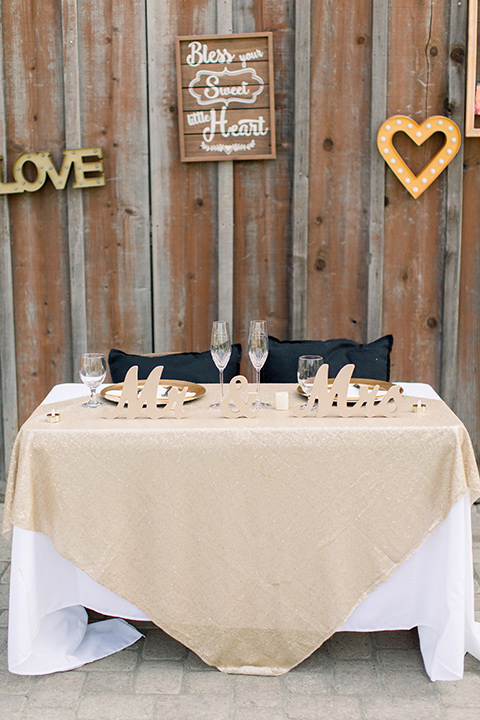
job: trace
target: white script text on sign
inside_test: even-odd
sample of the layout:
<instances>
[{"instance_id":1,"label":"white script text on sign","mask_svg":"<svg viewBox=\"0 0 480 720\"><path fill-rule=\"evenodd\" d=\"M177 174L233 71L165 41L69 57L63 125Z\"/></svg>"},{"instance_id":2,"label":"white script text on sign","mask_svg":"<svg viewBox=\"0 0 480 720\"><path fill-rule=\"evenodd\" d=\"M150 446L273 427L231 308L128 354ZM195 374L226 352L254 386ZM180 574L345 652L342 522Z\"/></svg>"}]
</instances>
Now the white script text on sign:
<instances>
[{"instance_id":1,"label":"white script text on sign","mask_svg":"<svg viewBox=\"0 0 480 720\"><path fill-rule=\"evenodd\" d=\"M35 192L43 186L48 175L56 190L64 190L72 166L73 164L75 179L72 188L83 188L105 186L105 176L103 170L103 153L101 147L91 148L67 150L63 150L63 160L59 173L56 169L50 152L31 152L21 154L13 164L14 182L3 182L1 167L4 158L0 156L0 194L13 194L27 192ZM30 164L33 168L34 177L25 176L24 166Z\"/></svg>"},{"instance_id":2,"label":"white script text on sign","mask_svg":"<svg viewBox=\"0 0 480 720\"><path fill-rule=\"evenodd\" d=\"M181 161L241 159L269 159L275 157L275 136L272 33L252 33L244 35L189 36L177 38L177 65Z\"/></svg>"}]
</instances>

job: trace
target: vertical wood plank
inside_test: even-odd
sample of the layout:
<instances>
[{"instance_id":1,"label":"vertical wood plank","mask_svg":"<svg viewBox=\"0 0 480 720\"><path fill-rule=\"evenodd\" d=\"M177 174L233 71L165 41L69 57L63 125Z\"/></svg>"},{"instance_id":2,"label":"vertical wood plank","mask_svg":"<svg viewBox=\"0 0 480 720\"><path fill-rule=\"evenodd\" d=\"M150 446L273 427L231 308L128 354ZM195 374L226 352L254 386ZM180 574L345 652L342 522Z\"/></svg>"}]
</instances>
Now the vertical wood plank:
<instances>
[{"instance_id":1,"label":"vertical wood plank","mask_svg":"<svg viewBox=\"0 0 480 720\"><path fill-rule=\"evenodd\" d=\"M237 338L246 342L249 320L259 317L268 320L268 333L285 340L290 336L291 309L292 219L292 188L294 132L294 2L290 0L239 0L235 5L235 32L273 31L276 137L276 160L235 162L235 237L234 302ZM245 372L250 370L247 357Z\"/></svg>"},{"instance_id":2,"label":"vertical wood plank","mask_svg":"<svg viewBox=\"0 0 480 720\"><path fill-rule=\"evenodd\" d=\"M213 34L216 27L216 1L196 0L188 3L188 12L178 12L178 6L168 0L149 0L147 4L147 33L148 41L150 190L152 201L152 258L154 333L154 347L155 351L174 350L204 350L209 347L211 323L216 318L218 311L217 196L218 188L216 163L181 163L178 136L174 38L178 35Z\"/></svg>"},{"instance_id":3,"label":"vertical wood plank","mask_svg":"<svg viewBox=\"0 0 480 720\"><path fill-rule=\"evenodd\" d=\"M439 389L444 266L446 173L441 174L432 186L416 201L412 198L390 170L386 169L385 190L385 223L383 329L396 337L392 357L392 379L421 380ZM419 122L434 114L445 114L445 99L448 95L447 82L449 15L449 5L431 0L425 3L409 0L404 4L390 4L388 87L387 117L402 112ZM399 152L416 173L427 163L440 143L439 138L432 138L418 148L399 132L396 142ZM405 48L415 48L415 52L405 52Z\"/></svg>"},{"instance_id":4,"label":"vertical wood plank","mask_svg":"<svg viewBox=\"0 0 480 720\"><path fill-rule=\"evenodd\" d=\"M310 100L311 22L311 2L309 0L295 5L295 127L294 150L293 201L292 275L292 300L291 335L292 339L307 338L307 274L309 229L308 225L309 185Z\"/></svg>"},{"instance_id":5,"label":"vertical wood plank","mask_svg":"<svg viewBox=\"0 0 480 720\"><path fill-rule=\"evenodd\" d=\"M17 393L15 339L14 310L10 221L8 201L8 196L2 196L0 200L0 380L0 394L2 417L0 440L2 447L0 458L0 493L4 490L10 456L18 426ZM0 153L3 157L2 168L4 175L7 167L7 152L5 102L5 96L3 92L0 99ZM4 68L2 27L2 8L0 4L0 82L4 83Z\"/></svg>"},{"instance_id":6,"label":"vertical wood plank","mask_svg":"<svg viewBox=\"0 0 480 720\"><path fill-rule=\"evenodd\" d=\"M10 195L8 200L11 223L13 288L15 308L15 340L19 418L19 424L26 418L54 384L71 379L70 310L68 272L68 253L66 245L66 199L64 193L55 190L48 179L38 192ZM63 113L62 35L60 4L58 0L48 0L40 5L32 0L19 4L10 0L2 1L2 19L5 72L4 95L5 99L8 160L8 173L11 178L13 161L21 152L49 150L58 168L63 155L64 143Z\"/></svg>"},{"instance_id":7,"label":"vertical wood plank","mask_svg":"<svg viewBox=\"0 0 480 720\"><path fill-rule=\"evenodd\" d=\"M107 352L113 347L139 352L151 351L152 337L149 189L145 9L144 0L133 0L128 3L109 0L102 3L78 3L78 23L80 42L80 82L81 112L80 123L83 147L103 147L106 186L82 191L85 247L85 267L89 349Z\"/></svg>"},{"instance_id":8,"label":"vertical wood plank","mask_svg":"<svg viewBox=\"0 0 480 720\"><path fill-rule=\"evenodd\" d=\"M88 350L87 337L86 289L85 280L84 216L82 193L74 189L70 183L67 187L67 212L71 305L72 367L72 377L76 379L81 355ZM68 148L81 148L79 54L78 15L77 0L64 0L62 4L63 39L64 106L65 110L65 141Z\"/></svg>"},{"instance_id":9,"label":"vertical wood plank","mask_svg":"<svg viewBox=\"0 0 480 720\"><path fill-rule=\"evenodd\" d=\"M480 246L478 242L478 220L480 213L480 140L477 136L464 139L463 149L462 222L461 233L459 293L458 326L455 360L456 364L449 379L443 381L453 389L447 389L447 396L453 395L453 408L465 424L470 434L476 453L477 461L480 461L480 405L478 401L480 394L480 378L479 374L480 362ZM461 65L463 45L460 26L451 34L450 45L459 45L450 52L451 61L459 63L458 72L462 71ZM450 351L446 338L443 347L443 363ZM450 72L456 72L454 64ZM458 266L455 257L452 264ZM476 58L472 65L476 68ZM463 107L460 100L459 110ZM470 106L467 101L467 113ZM474 134L480 134L478 128ZM466 90L471 91L472 85Z\"/></svg>"},{"instance_id":10,"label":"vertical wood plank","mask_svg":"<svg viewBox=\"0 0 480 720\"><path fill-rule=\"evenodd\" d=\"M480 137L480 128L475 128L475 102L477 79L478 37L478 0L468 0L467 50L466 102L465 115L465 135L468 137ZM462 30L465 27L463 23L459 28L454 28L454 31ZM463 12L467 12L466 7Z\"/></svg>"},{"instance_id":11,"label":"vertical wood plank","mask_svg":"<svg viewBox=\"0 0 480 720\"><path fill-rule=\"evenodd\" d=\"M480 405L478 401L480 394L480 255L480 245L478 241L478 219L480 215L480 175L479 171L480 155L479 138L466 138L464 146L464 169L461 265L457 365L455 369L455 390L454 409L465 424L471 436L478 460L480 460Z\"/></svg>"},{"instance_id":12,"label":"vertical wood plank","mask_svg":"<svg viewBox=\"0 0 480 720\"><path fill-rule=\"evenodd\" d=\"M371 36L371 0L361 0L350 4L348 14L340 3L312 3L312 53L311 98L309 236L308 255L308 300L307 323L309 337L320 339L342 337L364 343L366 336L368 215L369 211L370 134Z\"/></svg>"},{"instance_id":13,"label":"vertical wood plank","mask_svg":"<svg viewBox=\"0 0 480 720\"><path fill-rule=\"evenodd\" d=\"M388 35L388 0L372 0L372 50L370 122L370 188L368 245L367 326L367 340L371 342L382 335L383 304L383 267L384 245L384 198L385 164L383 159L377 151L376 139L379 127L386 117L387 97Z\"/></svg>"},{"instance_id":14,"label":"vertical wood plank","mask_svg":"<svg viewBox=\"0 0 480 720\"><path fill-rule=\"evenodd\" d=\"M168 100L165 93L158 92L161 87L174 86L175 81L173 55L166 41L172 22L169 3L164 1L155 3L147 0L147 52L149 91L149 132L150 191L152 199L151 216L153 280L152 296L153 304L154 351L166 351L174 349L174 336L170 315L172 304L172 293L171 280L172 260L167 236L171 214L171 198L169 190L169 183L172 161L170 146L172 139L168 131L168 120L165 116L168 111L165 107ZM170 113L175 111L172 103Z\"/></svg>"},{"instance_id":15,"label":"vertical wood plank","mask_svg":"<svg viewBox=\"0 0 480 720\"><path fill-rule=\"evenodd\" d=\"M455 407L457 380L457 362L459 317L462 228L463 150L463 146L447 170L445 250L441 369L441 395L450 406ZM450 116L461 129L465 125L464 100L465 95L464 63L466 43L465 32L467 7L465 3L459 5L454 3L450 9L448 80Z\"/></svg>"},{"instance_id":16,"label":"vertical wood plank","mask_svg":"<svg viewBox=\"0 0 480 720\"><path fill-rule=\"evenodd\" d=\"M233 161L223 161L217 163L218 181L218 311L218 318L229 322L231 332L234 333L233 300L234 234L234 178ZM232 0L220 0L217 4L217 34L233 33L233 11Z\"/></svg>"}]
</instances>

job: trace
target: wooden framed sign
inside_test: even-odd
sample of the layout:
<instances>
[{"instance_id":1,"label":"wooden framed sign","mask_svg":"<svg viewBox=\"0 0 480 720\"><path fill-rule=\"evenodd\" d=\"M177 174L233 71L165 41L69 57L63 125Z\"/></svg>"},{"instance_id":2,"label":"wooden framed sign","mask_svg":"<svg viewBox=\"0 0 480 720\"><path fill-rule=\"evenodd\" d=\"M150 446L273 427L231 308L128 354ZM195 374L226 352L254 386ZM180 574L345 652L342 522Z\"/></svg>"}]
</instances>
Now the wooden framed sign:
<instances>
[{"instance_id":1,"label":"wooden framed sign","mask_svg":"<svg viewBox=\"0 0 480 720\"><path fill-rule=\"evenodd\" d=\"M177 80L181 160L185 162L192 161L272 159L276 157L275 132L273 65L273 41L271 32L259 33L197 36L176 37Z\"/></svg>"}]
</instances>

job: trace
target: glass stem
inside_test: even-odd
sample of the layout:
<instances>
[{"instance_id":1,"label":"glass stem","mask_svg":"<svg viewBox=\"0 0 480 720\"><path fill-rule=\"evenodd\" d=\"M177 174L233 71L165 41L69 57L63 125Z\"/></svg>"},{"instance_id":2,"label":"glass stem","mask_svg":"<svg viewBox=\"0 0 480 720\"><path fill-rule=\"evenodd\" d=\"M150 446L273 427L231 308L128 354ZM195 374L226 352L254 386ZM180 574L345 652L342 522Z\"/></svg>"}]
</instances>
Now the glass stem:
<instances>
[{"instance_id":1,"label":"glass stem","mask_svg":"<svg viewBox=\"0 0 480 720\"><path fill-rule=\"evenodd\" d=\"M221 395L222 400L224 395L223 380L223 369L221 370L219 370L220 379Z\"/></svg>"},{"instance_id":2,"label":"glass stem","mask_svg":"<svg viewBox=\"0 0 480 720\"><path fill-rule=\"evenodd\" d=\"M97 389L93 388L91 390L91 395L90 402L93 404L95 402L96 396L96 390Z\"/></svg>"},{"instance_id":3,"label":"glass stem","mask_svg":"<svg viewBox=\"0 0 480 720\"><path fill-rule=\"evenodd\" d=\"M260 390L260 370L256 368L255 370L256 376L257 393L257 397L259 400Z\"/></svg>"}]
</instances>

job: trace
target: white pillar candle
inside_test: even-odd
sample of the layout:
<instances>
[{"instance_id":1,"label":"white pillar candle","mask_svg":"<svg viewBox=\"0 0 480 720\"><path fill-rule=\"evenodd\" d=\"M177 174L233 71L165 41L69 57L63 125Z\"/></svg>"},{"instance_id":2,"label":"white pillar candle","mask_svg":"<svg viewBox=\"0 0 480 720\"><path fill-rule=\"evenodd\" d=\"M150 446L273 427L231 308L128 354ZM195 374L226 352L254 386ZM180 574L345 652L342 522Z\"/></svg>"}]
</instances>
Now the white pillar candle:
<instances>
[{"instance_id":1,"label":"white pillar candle","mask_svg":"<svg viewBox=\"0 0 480 720\"><path fill-rule=\"evenodd\" d=\"M275 408L278 410L289 410L289 397L288 392L282 391L280 392L276 392L275 397Z\"/></svg>"}]
</instances>

